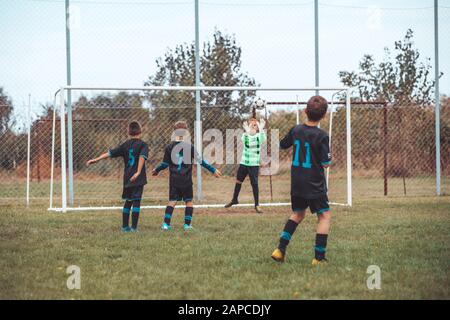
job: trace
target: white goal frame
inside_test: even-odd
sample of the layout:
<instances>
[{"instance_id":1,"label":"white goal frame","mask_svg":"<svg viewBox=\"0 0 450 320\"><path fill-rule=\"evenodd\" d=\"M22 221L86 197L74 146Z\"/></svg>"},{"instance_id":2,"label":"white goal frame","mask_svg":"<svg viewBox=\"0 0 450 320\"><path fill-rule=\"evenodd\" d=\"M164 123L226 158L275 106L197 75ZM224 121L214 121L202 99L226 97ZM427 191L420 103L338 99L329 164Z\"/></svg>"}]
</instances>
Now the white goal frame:
<instances>
[{"instance_id":1,"label":"white goal frame","mask_svg":"<svg viewBox=\"0 0 450 320\"><path fill-rule=\"evenodd\" d=\"M241 87L219 86L155 86L133 87L108 87L86 86L75 86L62 86L55 92L55 103L58 93L59 98L61 148L61 207L53 207L53 200L54 179L56 128L56 104L53 112L51 168L50 173L50 182L49 211L64 212L73 211L108 210L121 210L123 206L107 206L95 207L91 206L81 207L68 206L67 201L67 176L66 147L66 115L65 96L66 92L73 90L106 91L181 91L275 91L293 91L291 92L306 91L316 92L325 91L334 91L333 100L336 93L345 93L346 101L345 105L346 113L346 170L347 196L346 203L329 203L333 205L352 206L352 160L351 156L352 152L351 131L351 93L352 89L347 87L311 87L307 88L265 87ZM262 206L288 206L291 202L268 202L259 204ZM200 208L216 208L223 207L225 204L197 204L193 207ZM195 144L200 154L202 154L201 143L201 134L197 134ZM166 207L163 205L144 205L140 208L149 209L161 209ZM199 120L201 114L199 101L196 102L196 118ZM195 131L202 132L201 121L196 121ZM254 206L254 204L237 204L236 207L249 207ZM201 193L201 175L197 185ZM332 111L330 114L330 121L332 121ZM330 144L331 142L331 129L330 131ZM327 181L328 179L328 169L327 171ZM69 182L73 184L73 180Z\"/></svg>"}]
</instances>

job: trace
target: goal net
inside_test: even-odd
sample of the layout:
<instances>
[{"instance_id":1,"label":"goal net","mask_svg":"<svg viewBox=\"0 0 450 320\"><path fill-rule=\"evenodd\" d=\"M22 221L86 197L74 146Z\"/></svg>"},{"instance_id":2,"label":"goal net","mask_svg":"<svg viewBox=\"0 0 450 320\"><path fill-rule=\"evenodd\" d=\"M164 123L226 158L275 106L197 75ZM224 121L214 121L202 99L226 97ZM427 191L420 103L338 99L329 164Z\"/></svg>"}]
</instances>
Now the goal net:
<instances>
[{"instance_id":1,"label":"goal net","mask_svg":"<svg viewBox=\"0 0 450 320\"><path fill-rule=\"evenodd\" d=\"M183 120L187 122L190 135L189 139L203 158L222 172L223 178L216 178L197 164L193 164L194 202L196 207L221 207L231 199L234 187L236 172L241 160L243 146L240 138L243 132L243 122L254 116L265 119L267 139L262 145L259 184L260 205L265 206L284 206L290 204L290 168L292 161L292 150L280 150L279 141L294 126L305 121L304 109L307 100L318 92L329 101L328 115L321 121L321 129L329 133L333 163L327 171L329 197L332 205L352 205L351 166L351 133L349 88L274 88L252 87L161 87L115 88L72 87L63 87L56 93L57 101L53 116L51 159L50 203L49 210L61 211L122 209L123 160L117 159L108 159L87 167L86 161L108 151L128 139L127 128L129 122L136 120L142 125L142 140L149 145L149 157L146 163L148 184L144 188L141 208L164 208L169 196L168 170L163 171L156 177L151 176L151 171L163 160L164 150L173 138L173 126L176 121ZM253 206L253 196L249 181L244 181L240 195L240 206ZM256 107L256 99L260 99L264 102Z\"/></svg>"}]
</instances>

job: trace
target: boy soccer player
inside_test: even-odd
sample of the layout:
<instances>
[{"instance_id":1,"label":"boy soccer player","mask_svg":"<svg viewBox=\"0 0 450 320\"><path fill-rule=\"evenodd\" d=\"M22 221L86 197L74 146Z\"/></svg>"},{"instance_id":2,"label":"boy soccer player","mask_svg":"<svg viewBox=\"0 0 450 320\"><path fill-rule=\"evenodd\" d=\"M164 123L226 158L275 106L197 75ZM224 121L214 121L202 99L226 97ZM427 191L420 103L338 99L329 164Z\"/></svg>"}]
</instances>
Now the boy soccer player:
<instances>
[{"instance_id":1,"label":"boy soccer player","mask_svg":"<svg viewBox=\"0 0 450 320\"><path fill-rule=\"evenodd\" d=\"M152 171L152 175L155 176L164 169L169 168L169 202L165 210L164 220L161 229L165 231L173 229L170 224L173 212L176 205L177 201L184 201L186 205L185 212L185 216L183 230L188 231L192 229L191 225L193 213L193 193L192 170L192 164L194 159L198 162L216 177L221 177L221 172L202 159L191 144L184 141L185 137L188 136L187 125L185 121L177 121L174 126L175 132L175 141L171 142L165 149L164 158L162 163Z\"/></svg>"},{"instance_id":2,"label":"boy soccer player","mask_svg":"<svg viewBox=\"0 0 450 320\"><path fill-rule=\"evenodd\" d=\"M259 193L258 178L261 154L260 153L262 144L266 139L266 134L264 131L265 122L262 118L259 123L255 118L251 118L249 122L250 123L244 122L243 127L245 131L241 138L244 146L242 157L237 173L235 186L232 201L225 205L225 209L239 203L238 198L242 184L248 174L249 176L253 193L255 205L255 209L257 213L262 213L259 204Z\"/></svg>"},{"instance_id":3,"label":"boy soccer player","mask_svg":"<svg viewBox=\"0 0 450 320\"><path fill-rule=\"evenodd\" d=\"M329 148L329 137L325 132L318 128L319 122L326 114L328 105L326 100L320 96L314 96L309 100L305 111L308 119L305 124L294 126L280 142L280 146L283 150L294 146L291 170L291 203L293 212L282 231L278 247L272 254L272 258L279 262L284 262L286 254L286 248L299 223L304 219L306 210L309 206L312 213L317 215L318 221L314 251L316 255L311 264L316 265L326 262L325 256L331 216L328 202L326 181L324 169L331 165L331 156Z\"/></svg>"},{"instance_id":4,"label":"boy soccer player","mask_svg":"<svg viewBox=\"0 0 450 320\"><path fill-rule=\"evenodd\" d=\"M107 152L94 159L87 161L87 165L93 164L104 159L111 158L122 157L124 161L123 188L122 197L125 201L122 213L123 220L122 231L126 233L131 232L136 232L140 211L140 204L143 192L144 185L147 184L145 161L148 157L148 145L141 140L141 127L138 122L134 121L129 124L128 131L130 138L122 144L115 148L111 149ZM132 225L130 229L129 225L130 210L132 213Z\"/></svg>"}]
</instances>

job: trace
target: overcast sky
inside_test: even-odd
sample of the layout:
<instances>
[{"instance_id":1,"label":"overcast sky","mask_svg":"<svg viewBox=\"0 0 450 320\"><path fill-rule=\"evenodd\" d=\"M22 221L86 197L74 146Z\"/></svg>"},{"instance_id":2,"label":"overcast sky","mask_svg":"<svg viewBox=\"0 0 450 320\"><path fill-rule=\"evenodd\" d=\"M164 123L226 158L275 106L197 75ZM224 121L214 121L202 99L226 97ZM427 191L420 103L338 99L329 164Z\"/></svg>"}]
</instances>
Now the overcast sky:
<instances>
[{"instance_id":1,"label":"overcast sky","mask_svg":"<svg viewBox=\"0 0 450 320\"><path fill-rule=\"evenodd\" d=\"M148 76L155 72L155 59L177 44L193 42L194 38L194 1L132 0L128 1L110 0L72 0L72 83L80 85L111 86L141 86ZM228 0L200 0L200 35L202 41L210 39L215 28L235 35L243 51L243 68L263 86L309 87L314 84L314 38L313 1L301 0L232 1ZM366 53L373 54L379 61L383 56L383 47L393 48L394 41L402 38L409 27L415 31L415 42L424 59L429 56L434 64L433 17L433 0L320 0L320 81L322 86L339 86L338 71L343 70L356 70L360 59ZM11 97L17 107L24 105L31 93L34 111L38 112L38 104L51 101L54 93L66 81L64 0L0 0L0 84ZM450 29L450 0L440 0L440 50L441 70L445 73L441 83L441 93L450 94L450 42L448 36Z\"/></svg>"}]
</instances>

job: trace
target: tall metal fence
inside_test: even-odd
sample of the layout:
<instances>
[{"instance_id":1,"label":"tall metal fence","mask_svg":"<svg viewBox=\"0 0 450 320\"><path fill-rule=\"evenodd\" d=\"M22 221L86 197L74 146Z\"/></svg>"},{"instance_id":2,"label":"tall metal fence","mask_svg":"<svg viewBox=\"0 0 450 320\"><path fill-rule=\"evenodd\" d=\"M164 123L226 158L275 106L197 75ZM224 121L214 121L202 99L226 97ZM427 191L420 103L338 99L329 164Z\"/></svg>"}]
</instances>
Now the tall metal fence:
<instances>
[{"instance_id":1,"label":"tall metal fence","mask_svg":"<svg viewBox=\"0 0 450 320\"><path fill-rule=\"evenodd\" d=\"M195 101L191 95L173 100L171 105L157 103L160 96L123 92L88 94L74 94L73 121L74 206L106 206L120 204L123 164L121 160L107 160L92 166L86 166L86 161L118 145L127 139L127 126L130 121L138 120L143 128L142 138L149 146L149 159L146 164L149 183L145 189L143 205L163 204L168 198L168 181L167 172L152 178L149 171L162 161L165 147L172 140L173 124L180 119L188 122L192 144L194 142ZM396 105L380 102L352 103L351 109L353 199L361 199L388 196L430 196L435 194L434 106ZM245 97L242 105L231 102L217 104L213 98L208 104L208 97L203 93L201 109L203 135L203 149L205 157L223 172L224 178L217 179L203 171L203 203L224 203L231 197L241 150L239 144L243 121L252 116L251 103L256 97L252 95ZM295 94L292 98L267 99L266 108L257 111L257 117L267 119L268 142L263 157L260 180L261 202L284 202L289 200L290 180L290 167L292 160L292 151L276 151L278 142L295 124L305 122L304 101L295 99ZM51 109L46 115L33 119L30 130L30 203L48 205L51 169L53 113ZM1 134L2 151L9 156L2 161L0 199L3 205L25 204L27 180L27 133L13 134ZM344 101L329 101L329 112L321 123L321 128L331 135L331 146L333 161L329 175L330 199L335 202L346 203L346 118ZM57 111L55 121L54 206L60 206L61 196L61 157L60 115ZM443 125L442 153L443 185L448 184L450 177L450 143L448 132L450 125L449 121ZM248 182L243 189L241 201L249 203L253 197ZM450 114L450 105L443 105L442 113L447 119ZM278 161L277 167L271 166L270 160L273 155ZM194 184L196 172L194 167Z\"/></svg>"},{"instance_id":2,"label":"tall metal fence","mask_svg":"<svg viewBox=\"0 0 450 320\"><path fill-rule=\"evenodd\" d=\"M0 205L5 206L27 203L27 167L29 163L29 197L31 205L48 205L54 96L54 90L66 81L65 1L3 0L0 12L0 27L3 41L0 45L0 86L3 90L0 96ZM184 46L190 53L195 37L194 1L151 1L82 0L71 2L69 23L71 35L72 84L101 86L139 86L160 81L162 85L194 85L195 78L192 55L173 60L181 52L176 49ZM310 87L314 82L314 1L228 0L200 1L199 22L202 86L253 85L281 87ZM356 95L352 101L353 193L354 199L370 197L436 195L435 123L435 101L415 103L377 97L368 100ZM320 85L342 86L341 70L360 74L363 55L371 55L375 65L395 59L396 42L403 39L409 28L413 31L412 46L420 52L416 66L429 65L429 80L434 72L434 0L399 1L375 0L354 1L320 0L318 4ZM130 97L115 92L108 98L91 94L84 97L73 95L73 132L76 205L115 202L120 192L120 162L106 162L90 168L83 167L87 158L126 138L126 125L133 118L145 123L144 139L150 144L151 156L148 167L154 166L162 157L161 149L170 139L171 124L181 118L186 119L193 131L195 115L195 101L182 96L153 108L149 106L150 101L159 98L141 94ZM450 5L441 0L439 4L441 92L441 142L442 194L450 194L449 165L450 109L450 43L447 38L450 21ZM240 128L248 114L250 97L243 103L227 107L205 97L202 105L203 129L217 128L221 130ZM333 127L332 151L335 161L330 172L330 193L337 200L342 200L345 171L345 127L337 99ZM278 129L280 137L297 122L297 110L308 97L266 97L270 105L258 115L268 118L269 130ZM288 170L290 153L281 151L279 173L261 177L263 201L288 199ZM204 201L223 200L230 196L236 165L219 164L225 175L221 183L204 173ZM158 203L167 200L165 175L153 181L146 190L147 202ZM230 36L219 40L231 51L226 60L215 44L217 34ZM56 135L55 181L59 178L60 136ZM173 63L176 72L159 73L159 66ZM251 192L244 191L242 201L251 201ZM55 201L60 195L60 185L55 185ZM30 132L30 158L28 163L28 128ZM323 121L322 128L328 128L329 116ZM434 85L430 84L428 95L432 97ZM59 117L57 113L56 125L58 133ZM300 122L305 119L300 111Z\"/></svg>"}]
</instances>

